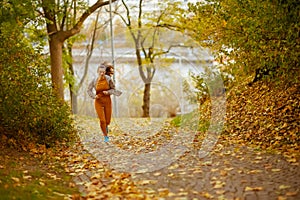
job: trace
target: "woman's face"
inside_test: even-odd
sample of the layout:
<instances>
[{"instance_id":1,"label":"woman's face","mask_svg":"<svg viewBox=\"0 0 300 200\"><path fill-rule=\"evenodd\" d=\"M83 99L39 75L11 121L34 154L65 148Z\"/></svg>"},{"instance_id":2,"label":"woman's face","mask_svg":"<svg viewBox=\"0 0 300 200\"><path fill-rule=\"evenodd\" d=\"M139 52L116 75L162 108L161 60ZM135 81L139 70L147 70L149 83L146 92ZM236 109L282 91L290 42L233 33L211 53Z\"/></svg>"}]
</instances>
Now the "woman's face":
<instances>
[{"instance_id":1,"label":"woman's face","mask_svg":"<svg viewBox=\"0 0 300 200\"><path fill-rule=\"evenodd\" d=\"M100 76L104 76L105 74L105 69L103 68L98 68L98 75Z\"/></svg>"}]
</instances>

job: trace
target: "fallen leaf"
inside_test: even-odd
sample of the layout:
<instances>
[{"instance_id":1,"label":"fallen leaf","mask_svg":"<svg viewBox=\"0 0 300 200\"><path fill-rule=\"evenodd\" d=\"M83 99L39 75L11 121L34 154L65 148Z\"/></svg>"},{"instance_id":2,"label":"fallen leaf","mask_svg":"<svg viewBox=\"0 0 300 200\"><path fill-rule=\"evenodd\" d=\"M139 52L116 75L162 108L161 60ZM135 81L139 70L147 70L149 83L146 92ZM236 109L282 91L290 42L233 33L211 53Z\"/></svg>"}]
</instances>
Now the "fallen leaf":
<instances>
[{"instance_id":1,"label":"fallen leaf","mask_svg":"<svg viewBox=\"0 0 300 200\"><path fill-rule=\"evenodd\" d=\"M232 168L226 168L223 170L230 171L231 171L235 168L230 167Z\"/></svg>"},{"instance_id":2,"label":"fallen leaf","mask_svg":"<svg viewBox=\"0 0 300 200\"><path fill-rule=\"evenodd\" d=\"M248 185L245 189L245 191L259 191L263 190L263 187L248 187Z\"/></svg>"},{"instance_id":3,"label":"fallen leaf","mask_svg":"<svg viewBox=\"0 0 300 200\"><path fill-rule=\"evenodd\" d=\"M221 176L226 176L228 174L227 171L223 170L221 170L220 173Z\"/></svg>"},{"instance_id":4,"label":"fallen leaf","mask_svg":"<svg viewBox=\"0 0 300 200\"><path fill-rule=\"evenodd\" d=\"M11 179L17 183L21 182L20 181L20 179L16 177L11 177Z\"/></svg>"},{"instance_id":5,"label":"fallen leaf","mask_svg":"<svg viewBox=\"0 0 300 200\"><path fill-rule=\"evenodd\" d=\"M171 170L173 169L176 169L180 166L178 164L174 164L176 165L173 165L169 167L167 168Z\"/></svg>"},{"instance_id":6,"label":"fallen leaf","mask_svg":"<svg viewBox=\"0 0 300 200\"><path fill-rule=\"evenodd\" d=\"M62 196L60 197L66 196L64 194L56 192L54 192L52 193L58 196Z\"/></svg>"},{"instance_id":7,"label":"fallen leaf","mask_svg":"<svg viewBox=\"0 0 300 200\"><path fill-rule=\"evenodd\" d=\"M211 169L211 172L215 172L219 170L220 169L213 169L215 168Z\"/></svg>"},{"instance_id":8,"label":"fallen leaf","mask_svg":"<svg viewBox=\"0 0 300 200\"><path fill-rule=\"evenodd\" d=\"M298 193L298 191L293 191L295 192L288 192L287 191L286 196L296 196Z\"/></svg>"},{"instance_id":9,"label":"fallen leaf","mask_svg":"<svg viewBox=\"0 0 300 200\"><path fill-rule=\"evenodd\" d=\"M213 199L214 197L214 196L206 192L202 194L202 196L209 199Z\"/></svg>"},{"instance_id":10,"label":"fallen leaf","mask_svg":"<svg viewBox=\"0 0 300 200\"><path fill-rule=\"evenodd\" d=\"M219 189L223 187L224 187L225 183L220 181L216 181L215 185L214 186L215 189Z\"/></svg>"},{"instance_id":11,"label":"fallen leaf","mask_svg":"<svg viewBox=\"0 0 300 200\"><path fill-rule=\"evenodd\" d=\"M142 180L137 183L140 185L154 184L158 182L155 180Z\"/></svg>"},{"instance_id":12,"label":"fallen leaf","mask_svg":"<svg viewBox=\"0 0 300 200\"><path fill-rule=\"evenodd\" d=\"M287 185L280 185L279 188L281 190L287 189L291 187Z\"/></svg>"},{"instance_id":13,"label":"fallen leaf","mask_svg":"<svg viewBox=\"0 0 300 200\"><path fill-rule=\"evenodd\" d=\"M297 159L295 158L290 158L292 159L287 159L288 162L292 163L296 163L297 161Z\"/></svg>"},{"instance_id":14,"label":"fallen leaf","mask_svg":"<svg viewBox=\"0 0 300 200\"><path fill-rule=\"evenodd\" d=\"M161 174L161 172L157 172L152 175L156 176L160 176Z\"/></svg>"},{"instance_id":15,"label":"fallen leaf","mask_svg":"<svg viewBox=\"0 0 300 200\"><path fill-rule=\"evenodd\" d=\"M32 179L32 176L28 175L27 176L23 175L23 179L28 180Z\"/></svg>"},{"instance_id":16,"label":"fallen leaf","mask_svg":"<svg viewBox=\"0 0 300 200\"><path fill-rule=\"evenodd\" d=\"M262 173L262 170L252 170L247 174L253 174Z\"/></svg>"},{"instance_id":17,"label":"fallen leaf","mask_svg":"<svg viewBox=\"0 0 300 200\"><path fill-rule=\"evenodd\" d=\"M276 200L287 200L287 198L282 196L278 196L278 199Z\"/></svg>"},{"instance_id":18,"label":"fallen leaf","mask_svg":"<svg viewBox=\"0 0 300 200\"><path fill-rule=\"evenodd\" d=\"M217 193L215 194L221 195L225 193L227 191L223 190L219 190L215 192Z\"/></svg>"},{"instance_id":19,"label":"fallen leaf","mask_svg":"<svg viewBox=\"0 0 300 200\"><path fill-rule=\"evenodd\" d=\"M272 169L271 171L274 172L278 172L282 170L280 169Z\"/></svg>"},{"instance_id":20,"label":"fallen leaf","mask_svg":"<svg viewBox=\"0 0 300 200\"><path fill-rule=\"evenodd\" d=\"M159 188L158 191L160 196L167 196L169 193L169 189L167 188Z\"/></svg>"}]
</instances>

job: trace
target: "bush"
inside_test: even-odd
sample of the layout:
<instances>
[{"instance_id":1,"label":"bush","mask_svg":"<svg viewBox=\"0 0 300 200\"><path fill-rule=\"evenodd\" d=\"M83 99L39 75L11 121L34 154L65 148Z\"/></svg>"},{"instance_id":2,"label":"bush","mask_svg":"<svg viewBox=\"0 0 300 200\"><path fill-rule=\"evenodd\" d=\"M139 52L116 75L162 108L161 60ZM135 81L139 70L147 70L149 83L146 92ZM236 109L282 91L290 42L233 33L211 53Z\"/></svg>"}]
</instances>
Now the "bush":
<instances>
[{"instance_id":1,"label":"bush","mask_svg":"<svg viewBox=\"0 0 300 200\"><path fill-rule=\"evenodd\" d=\"M280 80L285 77L285 81L298 82L300 48L299 42L300 10L300 5L298 0L274 1L226 0L228 1L211 0L198 3L190 6L190 10L194 15L193 19L184 19L183 23L188 25L190 34L203 46L207 46L214 51L217 61L224 65L224 70L233 75L236 81L240 80L243 81L244 76L255 75L253 82L267 78Z\"/></svg>"},{"instance_id":2,"label":"bush","mask_svg":"<svg viewBox=\"0 0 300 200\"><path fill-rule=\"evenodd\" d=\"M33 49L20 31L8 29L3 22L0 32L0 52L1 56L0 65L0 78L1 82L0 99L0 117L1 119L0 126L2 138L12 139L20 144L24 143L24 139L45 144L48 146L59 140L67 139L69 134L73 132L72 120L69 106L62 102L53 94L51 86L50 72L48 67L46 58L40 53Z\"/></svg>"}]
</instances>

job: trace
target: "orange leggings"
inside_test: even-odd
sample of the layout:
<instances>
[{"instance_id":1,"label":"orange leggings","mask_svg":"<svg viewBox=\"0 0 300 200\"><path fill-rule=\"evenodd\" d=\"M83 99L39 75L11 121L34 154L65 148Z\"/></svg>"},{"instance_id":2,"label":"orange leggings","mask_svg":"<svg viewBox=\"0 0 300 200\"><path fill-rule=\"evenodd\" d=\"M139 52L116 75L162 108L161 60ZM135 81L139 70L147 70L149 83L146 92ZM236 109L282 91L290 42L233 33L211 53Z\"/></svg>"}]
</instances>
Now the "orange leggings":
<instances>
[{"instance_id":1,"label":"orange leggings","mask_svg":"<svg viewBox=\"0 0 300 200\"><path fill-rule=\"evenodd\" d=\"M100 127L102 131L104 136L107 136L107 132L106 127L110 124L112 112L112 105L110 96L105 96L99 99L96 99L94 103L95 105L95 109L97 113L98 117L100 121Z\"/></svg>"}]
</instances>

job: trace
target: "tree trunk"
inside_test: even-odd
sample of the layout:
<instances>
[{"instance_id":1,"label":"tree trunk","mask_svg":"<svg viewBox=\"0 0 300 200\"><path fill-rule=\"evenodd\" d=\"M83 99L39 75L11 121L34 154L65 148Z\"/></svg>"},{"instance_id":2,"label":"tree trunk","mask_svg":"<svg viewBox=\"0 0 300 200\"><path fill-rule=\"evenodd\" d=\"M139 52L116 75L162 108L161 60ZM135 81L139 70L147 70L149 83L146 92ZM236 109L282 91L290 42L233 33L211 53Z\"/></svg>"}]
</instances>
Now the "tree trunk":
<instances>
[{"instance_id":1,"label":"tree trunk","mask_svg":"<svg viewBox=\"0 0 300 200\"><path fill-rule=\"evenodd\" d=\"M62 100L64 101L64 95L63 76L62 56L62 51L63 43L59 38L57 34L53 34L50 38L49 44L50 48L51 71L52 84L54 89L55 94Z\"/></svg>"},{"instance_id":2,"label":"tree trunk","mask_svg":"<svg viewBox=\"0 0 300 200\"><path fill-rule=\"evenodd\" d=\"M151 82L147 83L145 83L144 91L143 104L142 108L143 110L143 117L150 117L150 96Z\"/></svg>"},{"instance_id":3,"label":"tree trunk","mask_svg":"<svg viewBox=\"0 0 300 200\"><path fill-rule=\"evenodd\" d=\"M72 113L74 114L78 114L78 107L77 94L76 94L70 90L71 102Z\"/></svg>"},{"instance_id":4,"label":"tree trunk","mask_svg":"<svg viewBox=\"0 0 300 200\"><path fill-rule=\"evenodd\" d=\"M70 81L69 86L71 105L71 109L73 114L77 114L78 112L77 102L78 90L75 89L75 85L73 85ZM70 72L73 77L75 76L74 72L73 65L72 63L68 63ZM67 50L71 50L73 49L69 49Z\"/></svg>"}]
</instances>

